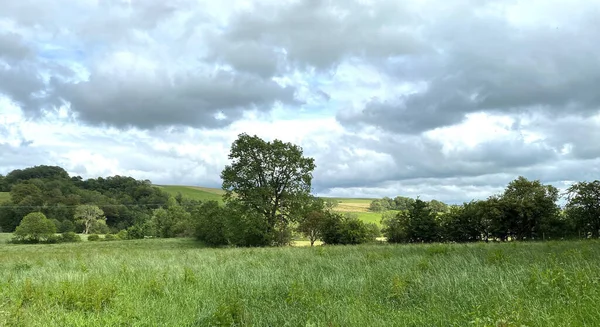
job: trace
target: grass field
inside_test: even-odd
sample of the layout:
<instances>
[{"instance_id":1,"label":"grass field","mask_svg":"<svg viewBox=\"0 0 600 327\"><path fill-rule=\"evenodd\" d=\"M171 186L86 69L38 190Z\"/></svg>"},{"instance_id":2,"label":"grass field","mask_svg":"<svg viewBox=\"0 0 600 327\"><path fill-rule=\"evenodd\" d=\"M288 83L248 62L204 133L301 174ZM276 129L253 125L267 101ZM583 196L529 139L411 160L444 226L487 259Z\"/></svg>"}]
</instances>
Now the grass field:
<instances>
[{"instance_id":1,"label":"grass field","mask_svg":"<svg viewBox=\"0 0 600 327\"><path fill-rule=\"evenodd\" d=\"M567 242L456 245L382 245L229 249L206 249L187 239L148 240L48 245L0 245L0 326L228 326L235 323L239 326L599 326L600 321L600 243L591 241Z\"/></svg>"},{"instance_id":2,"label":"grass field","mask_svg":"<svg viewBox=\"0 0 600 327\"><path fill-rule=\"evenodd\" d=\"M163 185L156 185L170 194L176 195L180 192L183 196L191 199L203 201L209 201L213 200L222 203L222 194L224 194L224 191L220 189L190 186Z\"/></svg>"},{"instance_id":3,"label":"grass field","mask_svg":"<svg viewBox=\"0 0 600 327\"><path fill-rule=\"evenodd\" d=\"M10 193L8 192L0 192L0 203L4 202L5 201L10 200Z\"/></svg>"}]
</instances>

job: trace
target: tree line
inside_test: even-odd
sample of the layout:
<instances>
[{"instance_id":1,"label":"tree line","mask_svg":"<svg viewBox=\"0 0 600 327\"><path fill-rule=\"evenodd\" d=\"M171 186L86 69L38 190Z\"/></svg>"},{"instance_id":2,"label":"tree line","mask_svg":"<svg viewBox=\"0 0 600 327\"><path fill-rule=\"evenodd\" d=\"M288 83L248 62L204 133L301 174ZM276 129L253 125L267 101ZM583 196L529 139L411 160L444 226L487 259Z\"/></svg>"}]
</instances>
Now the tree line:
<instances>
[{"instance_id":1,"label":"tree line","mask_svg":"<svg viewBox=\"0 0 600 327\"><path fill-rule=\"evenodd\" d=\"M377 225L365 223L353 215L334 211L334 202L311 195L312 174L316 166L313 158L304 156L302 147L278 140L266 141L256 136L240 134L231 147L229 155L230 164L225 166L221 174L224 204L213 201L202 202L168 194L148 181L140 181L130 177L116 176L83 180L80 176L70 177L63 168L52 166L39 166L13 171L5 176L0 175L0 191L10 191L10 200L0 204L0 228L5 232L15 232L17 238L33 242L51 239L52 233L80 233L117 235L121 238L168 237L193 237L210 246L275 246L288 244L298 235L305 236L313 245L318 239L326 244L357 244L374 241L381 235L389 242L463 242L554 239L578 237L587 238L600 236L600 181L574 183L565 194L566 204L562 209L557 203L561 194L554 186L520 177L509 183L503 193L488 198L451 206L436 200L426 201L404 197L386 198L373 201L370 206L371 211L382 212L381 231ZM47 234L39 234L40 227Z\"/></svg>"}]
</instances>

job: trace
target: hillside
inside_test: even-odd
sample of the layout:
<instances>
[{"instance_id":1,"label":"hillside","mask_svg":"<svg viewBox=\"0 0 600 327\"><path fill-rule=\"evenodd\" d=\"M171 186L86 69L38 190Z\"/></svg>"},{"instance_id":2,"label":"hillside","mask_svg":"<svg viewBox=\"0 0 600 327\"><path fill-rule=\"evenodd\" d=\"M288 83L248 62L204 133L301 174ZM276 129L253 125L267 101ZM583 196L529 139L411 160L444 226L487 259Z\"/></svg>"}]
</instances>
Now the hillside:
<instances>
[{"instance_id":1,"label":"hillside","mask_svg":"<svg viewBox=\"0 0 600 327\"><path fill-rule=\"evenodd\" d=\"M211 188L191 186L173 185L155 185L166 192L174 196L180 193L185 197L195 200L202 201L215 201L222 202L222 196L225 192L223 190L215 188Z\"/></svg>"}]
</instances>

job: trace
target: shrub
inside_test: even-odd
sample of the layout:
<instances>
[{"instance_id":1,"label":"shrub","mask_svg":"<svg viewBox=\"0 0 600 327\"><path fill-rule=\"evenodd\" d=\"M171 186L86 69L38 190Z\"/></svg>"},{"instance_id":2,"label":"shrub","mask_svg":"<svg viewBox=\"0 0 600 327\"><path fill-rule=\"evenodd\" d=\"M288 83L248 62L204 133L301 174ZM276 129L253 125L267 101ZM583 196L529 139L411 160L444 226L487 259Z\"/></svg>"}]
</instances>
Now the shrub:
<instances>
[{"instance_id":1,"label":"shrub","mask_svg":"<svg viewBox=\"0 0 600 327\"><path fill-rule=\"evenodd\" d=\"M127 230L120 230L116 235L116 237L122 240L124 240L128 239L128 235Z\"/></svg>"},{"instance_id":2,"label":"shrub","mask_svg":"<svg viewBox=\"0 0 600 327\"><path fill-rule=\"evenodd\" d=\"M51 244L55 244L63 242L62 236L53 234L49 236L43 241L40 242L42 243Z\"/></svg>"},{"instance_id":3,"label":"shrub","mask_svg":"<svg viewBox=\"0 0 600 327\"><path fill-rule=\"evenodd\" d=\"M98 234L90 234L87 239L89 241L99 241L100 239L100 238Z\"/></svg>"},{"instance_id":4,"label":"shrub","mask_svg":"<svg viewBox=\"0 0 600 327\"><path fill-rule=\"evenodd\" d=\"M369 236L369 231L365 223L357 217L346 215L341 221L341 231L340 244L358 244L365 243L369 241L372 241Z\"/></svg>"},{"instance_id":5,"label":"shrub","mask_svg":"<svg viewBox=\"0 0 600 327\"><path fill-rule=\"evenodd\" d=\"M61 222L57 219L51 219L52 223L54 224L57 231L59 231L61 226Z\"/></svg>"},{"instance_id":6,"label":"shrub","mask_svg":"<svg viewBox=\"0 0 600 327\"><path fill-rule=\"evenodd\" d=\"M113 241L118 239L115 235L111 234L106 234L104 238L104 241Z\"/></svg>"},{"instance_id":7,"label":"shrub","mask_svg":"<svg viewBox=\"0 0 600 327\"><path fill-rule=\"evenodd\" d=\"M45 240L54 235L56 231L56 227L52 221L46 218L44 214L40 212L34 212L30 213L24 217L19 226L17 226L15 233L14 233L18 241L23 240L29 240L35 243Z\"/></svg>"},{"instance_id":8,"label":"shrub","mask_svg":"<svg viewBox=\"0 0 600 327\"><path fill-rule=\"evenodd\" d=\"M75 230L75 225L72 221L68 220L65 220L61 222L59 228L58 226L58 231L61 233L70 232L74 232Z\"/></svg>"},{"instance_id":9,"label":"shrub","mask_svg":"<svg viewBox=\"0 0 600 327\"><path fill-rule=\"evenodd\" d=\"M62 238L62 242L79 242L81 241L81 237L77 234L76 233L71 231L72 232L66 232L62 233L61 238Z\"/></svg>"},{"instance_id":10,"label":"shrub","mask_svg":"<svg viewBox=\"0 0 600 327\"><path fill-rule=\"evenodd\" d=\"M365 224L367 231L367 239L369 242L373 242L376 241L377 238L381 236L381 232L379 227L374 223L367 223Z\"/></svg>"},{"instance_id":11,"label":"shrub","mask_svg":"<svg viewBox=\"0 0 600 327\"><path fill-rule=\"evenodd\" d=\"M368 226L356 216L350 215L343 216L338 214L329 213L322 222L320 232L322 239L325 244L360 244L375 240L375 235L379 234L377 226Z\"/></svg>"}]
</instances>

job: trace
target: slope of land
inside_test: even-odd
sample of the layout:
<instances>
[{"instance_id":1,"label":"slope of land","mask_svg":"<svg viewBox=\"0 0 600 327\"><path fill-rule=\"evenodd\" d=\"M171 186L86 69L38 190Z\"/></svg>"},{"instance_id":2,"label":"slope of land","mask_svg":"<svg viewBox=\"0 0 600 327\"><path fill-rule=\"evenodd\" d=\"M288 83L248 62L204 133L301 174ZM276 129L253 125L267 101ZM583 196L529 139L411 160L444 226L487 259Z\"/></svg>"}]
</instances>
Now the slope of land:
<instances>
[{"instance_id":1,"label":"slope of land","mask_svg":"<svg viewBox=\"0 0 600 327\"><path fill-rule=\"evenodd\" d=\"M0 203L2 203L2 202L10 200L10 193L8 192L0 192Z\"/></svg>"},{"instance_id":2,"label":"slope of land","mask_svg":"<svg viewBox=\"0 0 600 327\"><path fill-rule=\"evenodd\" d=\"M149 239L145 240L48 245L18 245L0 244L0 286L2 290L0 305L0 326L211 326L215 325L262 326L563 326L599 326L600 320L598 283L600 274L600 242L594 241L493 244L417 245L383 245L265 248L207 249L188 239Z\"/></svg>"},{"instance_id":3,"label":"slope of land","mask_svg":"<svg viewBox=\"0 0 600 327\"><path fill-rule=\"evenodd\" d=\"M185 197L196 200L203 201L215 201L222 202L222 194L224 194L223 190L215 188L210 188L191 186L169 185L155 185L158 187L171 194L175 196L180 193Z\"/></svg>"}]
</instances>

